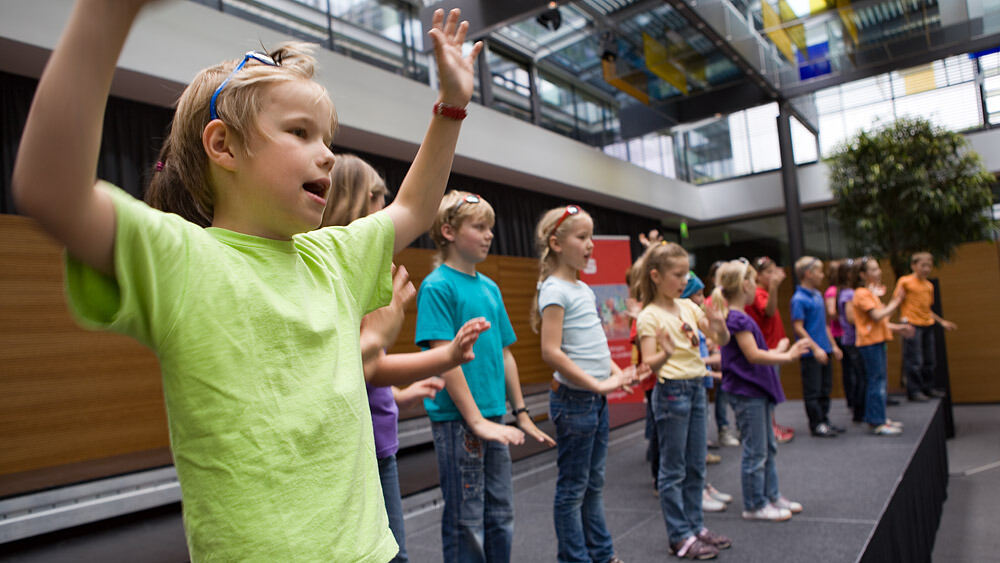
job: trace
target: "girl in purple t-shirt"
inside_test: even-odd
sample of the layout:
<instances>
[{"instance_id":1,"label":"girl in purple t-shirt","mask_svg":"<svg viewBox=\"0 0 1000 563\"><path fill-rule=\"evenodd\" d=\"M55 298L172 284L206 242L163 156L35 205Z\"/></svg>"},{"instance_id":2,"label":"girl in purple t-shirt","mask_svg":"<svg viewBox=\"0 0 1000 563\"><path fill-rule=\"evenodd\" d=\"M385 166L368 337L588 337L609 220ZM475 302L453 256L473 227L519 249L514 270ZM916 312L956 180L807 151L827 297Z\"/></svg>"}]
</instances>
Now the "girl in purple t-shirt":
<instances>
[{"instance_id":1,"label":"girl in purple t-shirt","mask_svg":"<svg viewBox=\"0 0 1000 563\"><path fill-rule=\"evenodd\" d=\"M768 350L762 333L756 322L744 312L744 307L753 300L756 290L756 272L746 260L735 260L722 264L717 273L717 284L712 297L713 304L729 303L725 322L732 338L721 349L723 379L722 388L728 395L735 412L742 440L741 482L744 507L742 518L749 520L783 521L802 510L802 505L787 499L779 491L775 461L777 441L770 424L775 405L785 399L780 379L770 366L794 361L808 348L809 340L801 339L789 348L787 341L776 349Z\"/></svg>"},{"instance_id":2,"label":"girl in purple t-shirt","mask_svg":"<svg viewBox=\"0 0 1000 563\"><path fill-rule=\"evenodd\" d=\"M848 405L852 410L852 417L854 422L863 422L865 412L866 378L863 363L855 343L855 332L852 303L855 288L858 282L859 270L858 263L853 259L847 259L841 263L839 268L836 316L835 320L841 327L840 346L843 352L842 363L842 369L845 392Z\"/></svg>"}]
</instances>

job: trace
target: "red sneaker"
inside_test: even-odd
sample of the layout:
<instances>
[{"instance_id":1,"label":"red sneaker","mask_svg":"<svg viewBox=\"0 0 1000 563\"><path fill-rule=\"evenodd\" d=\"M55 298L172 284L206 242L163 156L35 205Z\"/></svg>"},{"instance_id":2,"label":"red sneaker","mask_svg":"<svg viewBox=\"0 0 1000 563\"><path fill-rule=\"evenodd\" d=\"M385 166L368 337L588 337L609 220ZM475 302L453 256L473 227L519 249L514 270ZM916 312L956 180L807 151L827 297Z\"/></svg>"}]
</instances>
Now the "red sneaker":
<instances>
[{"instance_id":1,"label":"red sneaker","mask_svg":"<svg viewBox=\"0 0 1000 563\"><path fill-rule=\"evenodd\" d=\"M794 429L790 427L780 425L775 422L773 424L773 429L776 439L779 444L783 444L792 440L795 435Z\"/></svg>"}]
</instances>

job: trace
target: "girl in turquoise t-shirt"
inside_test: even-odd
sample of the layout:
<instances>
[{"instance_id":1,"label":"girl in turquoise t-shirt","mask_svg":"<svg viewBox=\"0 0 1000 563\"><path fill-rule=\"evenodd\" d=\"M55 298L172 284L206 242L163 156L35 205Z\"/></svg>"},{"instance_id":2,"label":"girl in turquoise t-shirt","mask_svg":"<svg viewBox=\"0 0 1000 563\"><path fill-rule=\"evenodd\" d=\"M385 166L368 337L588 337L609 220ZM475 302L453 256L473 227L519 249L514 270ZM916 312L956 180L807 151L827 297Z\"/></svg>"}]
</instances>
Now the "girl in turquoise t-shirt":
<instances>
[{"instance_id":1,"label":"girl in turquoise t-shirt","mask_svg":"<svg viewBox=\"0 0 1000 563\"><path fill-rule=\"evenodd\" d=\"M532 325L536 331L540 329L543 360L555 371L549 398L550 417L556 428L558 474L554 503L554 520L558 546L557 561L616 561L611 536L605 523L603 497L609 430L607 393L627 388L636 381L636 368L631 366L623 370L613 362L598 311L594 293L578 276L585 269L593 251L593 222L591 216L574 204L549 210L541 218L536 229L536 245L540 258L539 288L532 309Z\"/></svg>"},{"instance_id":2,"label":"girl in turquoise t-shirt","mask_svg":"<svg viewBox=\"0 0 1000 563\"><path fill-rule=\"evenodd\" d=\"M19 210L33 218L67 250L67 290L75 313L87 324L128 334L153 348L160 360L171 440L183 500L185 528L192 559L249 560L388 560L397 550L381 506L369 419L355 415L365 409L358 329L362 315L388 302L390 256L405 247L430 225L446 185L462 118L473 91L473 64L481 45L461 56L467 25L458 23L458 12L435 12L431 33L440 81L439 95L424 142L392 206L344 229L318 229L326 203L334 157L330 147L338 120L325 88L313 80L315 61L304 44L283 44L268 53L254 52L201 71L182 94L147 195L155 210L110 187L95 182L103 114L116 63L132 25L146 1L79 0L41 78L23 134L12 177L13 194Z\"/></svg>"}]
</instances>

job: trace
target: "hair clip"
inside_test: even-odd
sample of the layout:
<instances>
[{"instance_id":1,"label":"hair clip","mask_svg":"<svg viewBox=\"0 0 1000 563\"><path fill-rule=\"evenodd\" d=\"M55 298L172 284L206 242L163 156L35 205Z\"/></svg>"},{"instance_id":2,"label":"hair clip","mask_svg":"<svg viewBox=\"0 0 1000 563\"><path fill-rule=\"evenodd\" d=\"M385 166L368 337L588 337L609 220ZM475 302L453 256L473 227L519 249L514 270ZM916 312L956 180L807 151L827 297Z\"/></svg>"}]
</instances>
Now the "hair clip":
<instances>
[{"instance_id":1,"label":"hair clip","mask_svg":"<svg viewBox=\"0 0 1000 563\"><path fill-rule=\"evenodd\" d=\"M155 170L159 172L160 171L162 171L165 165L163 161L157 161L155 165Z\"/></svg>"}]
</instances>

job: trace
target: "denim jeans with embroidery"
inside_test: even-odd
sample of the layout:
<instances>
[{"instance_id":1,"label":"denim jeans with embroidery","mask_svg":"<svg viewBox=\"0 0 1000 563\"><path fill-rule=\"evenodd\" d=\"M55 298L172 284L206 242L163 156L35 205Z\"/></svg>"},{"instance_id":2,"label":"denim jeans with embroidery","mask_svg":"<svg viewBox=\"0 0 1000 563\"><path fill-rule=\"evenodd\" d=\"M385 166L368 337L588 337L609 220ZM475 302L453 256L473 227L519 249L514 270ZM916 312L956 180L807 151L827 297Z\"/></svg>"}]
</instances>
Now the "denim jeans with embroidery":
<instances>
[{"instance_id":1,"label":"denim jeans with embroidery","mask_svg":"<svg viewBox=\"0 0 1000 563\"><path fill-rule=\"evenodd\" d=\"M441 525L443 558L447 562L469 563L474 562L510 562L514 522L511 458L507 445L498 442L482 440L473 434L464 421L432 422L432 429L444 506ZM489 417L490 421L502 423L501 417Z\"/></svg>"},{"instance_id":2,"label":"denim jeans with embroidery","mask_svg":"<svg viewBox=\"0 0 1000 563\"><path fill-rule=\"evenodd\" d=\"M614 554L611 536L606 527L603 502L603 490L608 447L609 427L607 399L602 395L586 391L571 390L564 385L555 391L551 391L549 400L550 416L556 428L558 474L554 503L554 520L558 546L557 557L559 562L608 562Z\"/></svg>"},{"instance_id":3,"label":"denim jeans with embroidery","mask_svg":"<svg viewBox=\"0 0 1000 563\"><path fill-rule=\"evenodd\" d=\"M705 478L706 436L706 415L705 390L701 376L686 380L668 380L657 383L653 393L653 408L660 448L660 468L657 480L661 507L666 525L670 543L674 544L700 532L703 526L702 498Z\"/></svg>"},{"instance_id":4,"label":"denim jeans with embroidery","mask_svg":"<svg viewBox=\"0 0 1000 563\"><path fill-rule=\"evenodd\" d=\"M731 393L729 397L734 409L742 440L741 481L744 510L751 511L758 510L768 503L778 500L780 496L775 460L777 452L777 440L772 427L772 417L775 405L769 399L762 397L749 397Z\"/></svg>"}]
</instances>

